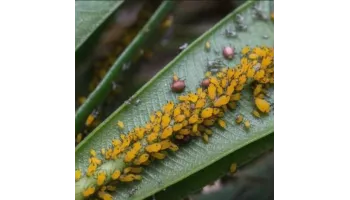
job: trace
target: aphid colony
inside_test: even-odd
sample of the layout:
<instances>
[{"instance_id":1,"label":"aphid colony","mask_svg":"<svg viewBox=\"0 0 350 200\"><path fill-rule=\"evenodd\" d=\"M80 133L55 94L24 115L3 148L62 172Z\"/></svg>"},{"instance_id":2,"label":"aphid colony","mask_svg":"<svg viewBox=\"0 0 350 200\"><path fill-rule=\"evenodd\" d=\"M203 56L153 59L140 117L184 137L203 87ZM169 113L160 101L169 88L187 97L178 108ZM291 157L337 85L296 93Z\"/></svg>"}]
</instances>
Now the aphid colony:
<instances>
[{"instance_id":1,"label":"aphid colony","mask_svg":"<svg viewBox=\"0 0 350 200\"><path fill-rule=\"evenodd\" d=\"M86 198L95 194L100 198L106 200L113 198L107 191L115 191L117 182L130 182L143 179L141 178L142 167L148 165L154 160L161 160L167 158L167 151L177 151L179 148L177 141L189 140L191 138L202 138L205 143L209 143L209 139L213 132L210 128L216 124L222 128L226 128L226 123L223 118L226 112L230 109L235 109L241 97L241 92L246 85L252 81L254 89L254 101L257 108L251 112L256 117L260 117L261 114L270 112L270 103L264 99L268 88L273 82L274 69L273 58L273 48L263 47L256 47L252 49L249 47L244 47L241 52L242 56L241 61L235 68L222 68L219 72L214 75L207 73L205 78L195 92L192 92L178 96L178 104L170 101L165 104L160 110L155 111L150 115L149 120L143 127L135 127L126 134L121 134L119 139L113 139L110 147L101 149L101 156L97 156L97 152L93 150L90 151L89 165L87 169L84 173L79 170L75 171L75 180L78 181L84 177L92 177L94 181L89 183L84 189L82 196ZM103 163L115 160L123 160L125 166L106 170ZM244 119L242 115L237 115L235 121L238 125L243 122L245 128L249 129L251 125L249 121ZM118 121L116 125L120 130L124 130L124 122ZM175 75L174 82L179 80ZM230 169L234 172L235 165Z\"/></svg>"}]
</instances>

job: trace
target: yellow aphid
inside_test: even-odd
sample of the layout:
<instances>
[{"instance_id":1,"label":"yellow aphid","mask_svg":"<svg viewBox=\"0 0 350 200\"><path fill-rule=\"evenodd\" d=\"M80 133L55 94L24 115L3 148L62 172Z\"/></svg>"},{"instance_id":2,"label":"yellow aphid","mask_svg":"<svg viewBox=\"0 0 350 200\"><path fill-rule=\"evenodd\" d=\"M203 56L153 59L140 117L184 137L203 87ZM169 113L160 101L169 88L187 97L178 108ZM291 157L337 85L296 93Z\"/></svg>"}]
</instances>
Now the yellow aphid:
<instances>
[{"instance_id":1,"label":"yellow aphid","mask_svg":"<svg viewBox=\"0 0 350 200\"><path fill-rule=\"evenodd\" d=\"M90 152L91 156L96 157L96 151L93 149L91 149Z\"/></svg>"},{"instance_id":2,"label":"yellow aphid","mask_svg":"<svg viewBox=\"0 0 350 200\"><path fill-rule=\"evenodd\" d=\"M149 160L146 161L141 164L144 165L146 166L150 164L152 162Z\"/></svg>"},{"instance_id":3,"label":"yellow aphid","mask_svg":"<svg viewBox=\"0 0 350 200\"><path fill-rule=\"evenodd\" d=\"M240 99L240 93L236 93L236 94L231 95L230 100L231 101L239 101Z\"/></svg>"},{"instance_id":4,"label":"yellow aphid","mask_svg":"<svg viewBox=\"0 0 350 200\"><path fill-rule=\"evenodd\" d=\"M230 167L230 173L235 173L237 168L237 164L236 163L232 163Z\"/></svg>"},{"instance_id":5,"label":"yellow aphid","mask_svg":"<svg viewBox=\"0 0 350 200\"><path fill-rule=\"evenodd\" d=\"M180 130L183 126L182 127L182 123L175 123L173 127L173 131L176 131Z\"/></svg>"},{"instance_id":6,"label":"yellow aphid","mask_svg":"<svg viewBox=\"0 0 350 200\"><path fill-rule=\"evenodd\" d=\"M90 114L87 119L85 123L86 126L90 126L95 119L95 115L94 114Z\"/></svg>"},{"instance_id":7,"label":"yellow aphid","mask_svg":"<svg viewBox=\"0 0 350 200\"><path fill-rule=\"evenodd\" d=\"M126 162L131 162L136 156L136 152L132 150L128 151L125 155L124 160Z\"/></svg>"},{"instance_id":8,"label":"yellow aphid","mask_svg":"<svg viewBox=\"0 0 350 200\"><path fill-rule=\"evenodd\" d=\"M153 141L157 139L158 135L158 133L157 132L153 132L147 136L147 141L148 143L152 143Z\"/></svg>"},{"instance_id":9,"label":"yellow aphid","mask_svg":"<svg viewBox=\"0 0 350 200\"><path fill-rule=\"evenodd\" d=\"M244 86L244 84L240 84L236 86L235 90L238 92L243 90Z\"/></svg>"},{"instance_id":10,"label":"yellow aphid","mask_svg":"<svg viewBox=\"0 0 350 200\"><path fill-rule=\"evenodd\" d=\"M135 178L133 174L127 174L129 175L124 175L120 176L119 180L122 182L130 182L134 180Z\"/></svg>"},{"instance_id":11,"label":"yellow aphid","mask_svg":"<svg viewBox=\"0 0 350 200\"><path fill-rule=\"evenodd\" d=\"M154 122L156 117L155 114L151 114L150 117L150 121L153 122Z\"/></svg>"},{"instance_id":12,"label":"yellow aphid","mask_svg":"<svg viewBox=\"0 0 350 200\"><path fill-rule=\"evenodd\" d=\"M162 113L161 111L158 111L155 113L158 118L161 118L163 114Z\"/></svg>"},{"instance_id":13,"label":"yellow aphid","mask_svg":"<svg viewBox=\"0 0 350 200\"><path fill-rule=\"evenodd\" d=\"M260 57L265 57L267 52L261 48L259 47L255 47L253 50L253 52L257 54L259 58Z\"/></svg>"},{"instance_id":14,"label":"yellow aphid","mask_svg":"<svg viewBox=\"0 0 350 200\"><path fill-rule=\"evenodd\" d=\"M184 95L178 97L179 102L180 101L188 101L189 99L189 97L187 95L183 96Z\"/></svg>"},{"instance_id":15,"label":"yellow aphid","mask_svg":"<svg viewBox=\"0 0 350 200\"><path fill-rule=\"evenodd\" d=\"M175 152L176 151L180 148L176 145L172 143L171 142L171 146L169 148L170 150ZM178 136L182 136L182 137L184 136L180 135Z\"/></svg>"},{"instance_id":16,"label":"yellow aphid","mask_svg":"<svg viewBox=\"0 0 350 200\"><path fill-rule=\"evenodd\" d=\"M203 137L202 137L205 143L208 143L209 139L207 134L203 134Z\"/></svg>"},{"instance_id":17,"label":"yellow aphid","mask_svg":"<svg viewBox=\"0 0 350 200\"><path fill-rule=\"evenodd\" d=\"M173 116L175 117L181 114L181 108L182 107L178 106L174 109Z\"/></svg>"},{"instance_id":18,"label":"yellow aphid","mask_svg":"<svg viewBox=\"0 0 350 200\"><path fill-rule=\"evenodd\" d=\"M111 149L107 149L105 156L105 159L109 160L111 158L113 150Z\"/></svg>"},{"instance_id":19,"label":"yellow aphid","mask_svg":"<svg viewBox=\"0 0 350 200\"><path fill-rule=\"evenodd\" d=\"M158 132L160 131L161 127L161 125L159 124L155 124L153 127L153 132L159 133Z\"/></svg>"},{"instance_id":20,"label":"yellow aphid","mask_svg":"<svg viewBox=\"0 0 350 200\"><path fill-rule=\"evenodd\" d=\"M169 125L171 120L170 116L167 114L165 114L162 118L162 120L161 125L163 129Z\"/></svg>"},{"instance_id":21,"label":"yellow aphid","mask_svg":"<svg viewBox=\"0 0 350 200\"><path fill-rule=\"evenodd\" d=\"M226 122L224 120L220 119L218 119L218 125L219 123L220 127L225 128L226 126Z\"/></svg>"},{"instance_id":22,"label":"yellow aphid","mask_svg":"<svg viewBox=\"0 0 350 200\"><path fill-rule=\"evenodd\" d=\"M171 136L173 131L172 127L170 126L168 126L168 127L164 129L160 137L161 139L165 139Z\"/></svg>"},{"instance_id":23,"label":"yellow aphid","mask_svg":"<svg viewBox=\"0 0 350 200\"><path fill-rule=\"evenodd\" d=\"M198 132L198 124L194 124L192 128L192 132L194 132L194 133Z\"/></svg>"},{"instance_id":24,"label":"yellow aphid","mask_svg":"<svg viewBox=\"0 0 350 200\"><path fill-rule=\"evenodd\" d=\"M135 173L137 174L142 172L142 168L140 167L130 167L130 172Z\"/></svg>"},{"instance_id":25,"label":"yellow aphid","mask_svg":"<svg viewBox=\"0 0 350 200\"><path fill-rule=\"evenodd\" d=\"M216 75L216 77L220 79L224 77L226 75L222 72L218 72Z\"/></svg>"},{"instance_id":26,"label":"yellow aphid","mask_svg":"<svg viewBox=\"0 0 350 200\"><path fill-rule=\"evenodd\" d=\"M221 110L218 108L214 108L213 113L215 115L217 115Z\"/></svg>"},{"instance_id":27,"label":"yellow aphid","mask_svg":"<svg viewBox=\"0 0 350 200\"><path fill-rule=\"evenodd\" d=\"M239 124L243 121L243 116L242 115L238 115L235 120L236 123Z\"/></svg>"},{"instance_id":28,"label":"yellow aphid","mask_svg":"<svg viewBox=\"0 0 350 200\"><path fill-rule=\"evenodd\" d=\"M166 139L168 140L164 140L160 142L161 146L161 150L163 150L168 149L171 145L172 144L170 140Z\"/></svg>"},{"instance_id":29,"label":"yellow aphid","mask_svg":"<svg viewBox=\"0 0 350 200\"><path fill-rule=\"evenodd\" d=\"M136 134L138 138L138 139L142 139L144 137L145 129L144 128L140 128L136 130Z\"/></svg>"},{"instance_id":30,"label":"yellow aphid","mask_svg":"<svg viewBox=\"0 0 350 200\"><path fill-rule=\"evenodd\" d=\"M171 101L169 102L164 106L163 107L163 111L168 114L170 114L172 111L174 107L174 103Z\"/></svg>"},{"instance_id":31,"label":"yellow aphid","mask_svg":"<svg viewBox=\"0 0 350 200\"><path fill-rule=\"evenodd\" d=\"M113 199L112 195L109 194L105 192L98 192L98 195L101 199L106 200L112 200Z\"/></svg>"},{"instance_id":32,"label":"yellow aphid","mask_svg":"<svg viewBox=\"0 0 350 200\"><path fill-rule=\"evenodd\" d=\"M159 143L156 143L146 146L146 148L145 148L147 152L151 153L156 152L158 152L161 148L161 144Z\"/></svg>"},{"instance_id":33,"label":"yellow aphid","mask_svg":"<svg viewBox=\"0 0 350 200\"><path fill-rule=\"evenodd\" d=\"M270 57L264 57L262 60L261 64L261 68L264 69L266 69L268 65L269 66L272 62L272 58Z\"/></svg>"},{"instance_id":34,"label":"yellow aphid","mask_svg":"<svg viewBox=\"0 0 350 200\"><path fill-rule=\"evenodd\" d=\"M134 175L134 179L137 180L141 180L142 179L141 175Z\"/></svg>"},{"instance_id":35,"label":"yellow aphid","mask_svg":"<svg viewBox=\"0 0 350 200\"><path fill-rule=\"evenodd\" d=\"M141 155L138 159L134 161L134 164L139 165L145 163L147 160L148 162L149 157L149 154L145 153Z\"/></svg>"},{"instance_id":36,"label":"yellow aphid","mask_svg":"<svg viewBox=\"0 0 350 200\"><path fill-rule=\"evenodd\" d=\"M196 103L198 99L198 95L196 95L192 93L191 93L187 96L189 96L189 101L192 101L190 102Z\"/></svg>"},{"instance_id":37,"label":"yellow aphid","mask_svg":"<svg viewBox=\"0 0 350 200\"><path fill-rule=\"evenodd\" d=\"M258 55L254 53L252 53L248 56L250 57L248 58L253 60L258 58Z\"/></svg>"},{"instance_id":38,"label":"yellow aphid","mask_svg":"<svg viewBox=\"0 0 350 200\"><path fill-rule=\"evenodd\" d=\"M213 131L209 129L205 129L204 132L208 135L212 135Z\"/></svg>"},{"instance_id":39,"label":"yellow aphid","mask_svg":"<svg viewBox=\"0 0 350 200\"><path fill-rule=\"evenodd\" d=\"M202 110L201 114L201 118L205 119L211 117L213 114L213 108L209 108L211 107L207 108L204 108L206 109Z\"/></svg>"},{"instance_id":40,"label":"yellow aphid","mask_svg":"<svg viewBox=\"0 0 350 200\"><path fill-rule=\"evenodd\" d=\"M177 139L181 139L180 140L184 138L184 135L175 135L176 140Z\"/></svg>"},{"instance_id":41,"label":"yellow aphid","mask_svg":"<svg viewBox=\"0 0 350 200\"><path fill-rule=\"evenodd\" d=\"M142 147L141 142L137 141L139 142L135 142L133 145L133 146L132 150L136 152L138 152L141 148Z\"/></svg>"},{"instance_id":42,"label":"yellow aphid","mask_svg":"<svg viewBox=\"0 0 350 200\"><path fill-rule=\"evenodd\" d=\"M229 68L227 72L227 77L230 81L231 80L235 72L234 69L230 68Z\"/></svg>"},{"instance_id":43,"label":"yellow aphid","mask_svg":"<svg viewBox=\"0 0 350 200\"><path fill-rule=\"evenodd\" d=\"M218 86L217 89L217 94L218 96L222 95L224 91L222 87L220 86Z\"/></svg>"},{"instance_id":44,"label":"yellow aphid","mask_svg":"<svg viewBox=\"0 0 350 200\"><path fill-rule=\"evenodd\" d=\"M197 88L197 95L201 95L199 94L203 93L203 89L201 88Z\"/></svg>"},{"instance_id":45,"label":"yellow aphid","mask_svg":"<svg viewBox=\"0 0 350 200\"><path fill-rule=\"evenodd\" d=\"M106 178L106 176L105 172L100 172L97 177L97 185L100 186L103 184Z\"/></svg>"},{"instance_id":46,"label":"yellow aphid","mask_svg":"<svg viewBox=\"0 0 350 200\"><path fill-rule=\"evenodd\" d=\"M265 98L265 95L261 93L259 94L255 97L260 98L262 99Z\"/></svg>"},{"instance_id":47,"label":"yellow aphid","mask_svg":"<svg viewBox=\"0 0 350 200\"><path fill-rule=\"evenodd\" d=\"M250 51L250 47L249 46L245 46L242 50L241 52L244 56L246 54Z\"/></svg>"},{"instance_id":48,"label":"yellow aphid","mask_svg":"<svg viewBox=\"0 0 350 200\"><path fill-rule=\"evenodd\" d=\"M262 90L262 86L263 85L259 84L255 87L254 92L254 96L258 96L258 93L259 95Z\"/></svg>"},{"instance_id":49,"label":"yellow aphid","mask_svg":"<svg viewBox=\"0 0 350 200\"><path fill-rule=\"evenodd\" d=\"M235 109L237 107L237 103L235 102L230 102L227 104L230 109Z\"/></svg>"},{"instance_id":50,"label":"yellow aphid","mask_svg":"<svg viewBox=\"0 0 350 200\"><path fill-rule=\"evenodd\" d=\"M215 121L214 119L207 119L203 121L203 124L206 126L210 126L214 125Z\"/></svg>"},{"instance_id":51,"label":"yellow aphid","mask_svg":"<svg viewBox=\"0 0 350 200\"><path fill-rule=\"evenodd\" d=\"M225 75L226 74L229 68L227 67L225 67L221 69L221 73L222 71Z\"/></svg>"},{"instance_id":52,"label":"yellow aphid","mask_svg":"<svg viewBox=\"0 0 350 200\"><path fill-rule=\"evenodd\" d=\"M179 122L178 123L183 121L186 117L185 115L179 115L175 117L175 122Z\"/></svg>"},{"instance_id":53,"label":"yellow aphid","mask_svg":"<svg viewBox=\"0 0 350 200\"><path fill-rule=\"evenodd\" d=\"M205 106L206 102L206 100L204 99L199 99L196 103L196 104L195 108L201 108Z\"/></svg>"},{"instance_id":54,"label":"yellow aphid","mask_svg":"<svg viewBox=\"0 0 350 200\"><path fill-rule=\"evenodd\" d=\"M227 104L230 100L230 96L224 95L220 97L214 102L214 106L216 107L220 107Z\"/></svg>"},{"instance_id":55,"label":"yellow aphid","mask_svg":"<svg viewBox=\"0 0 350 200\"><path fill-rule=\"evenodd\" d=\"M208 40L205 44L205 47L208 51L210 48L210 42Z\"/></svg>"},{"instance_id":56,"label":"yellow aphid","mask_svg":"<svg viewBox=\"0 0 350 200\"><path fill-rule=\"evenodd\" d=\"M188 121L186 120L185 119L182 123L183 128L184 127L188 125Z\"/></svg>"},{"instance_id":57,"label":"yellow aphid","mask_svg":"<svg viewBox=\"0 0 350 200\"><path fill-rule=\"evenodd\" d=\"M80 105L84 103L86 101L86 97L80 97L79 96L78 101Z\"/></svg>"},{"instance_id":58,"label":"yellow aphid","mask_svg":"<svg viewBox=\"0 0 350 200\"><path fill-rule=\"evenodd\" d=\"M79 180L81 177L81 170L75 170L75 181Z\"/></svg>"},{"instance_id":59,"label":"yellow aphid","mask_svg":"<svg viewBox=\"0 0 350 200\"><path fill-rule=\"evenodd\" d=\"M189 124L193 124L197 122L199 117L197 114L195 114L191 116L188 121L189 121Z\"/></svg>"},{"instance_id":60,"label":"yellow aphid","mask_svg":"<svg viewBox=\"0 0 350 200\"><path fill-rule=\"evenodd\" d=\"M255 103L257 107L261 112L265 112L266 113L270 111L270 105L266 100L258 98L255 98Z\"/></svg>"},{"instance_id":61,"label":"yellow aphid","mask_svg":"<svg viewBox=\"0 0 350 200\"><path fill-rule=\"evenodd\" d=\"M255 80L259 80L264 77L265 73L266 72L262 69L258 70L260 71L257 71L254 77Z\"/></svg>"},{"instance_id":62,"label":"yellow aphid","mask_svg":"<svg viewBox=\"0 0 350 200\"><path fill-rule=\"evenodd\" d=\"M215 85L215 86L219 86L220 85L218 79L215 77L211 77L209 78L210 82L211 83Z\"/></svg>"},{"instance_id":63,"label":"yellow aphid","mask_svg":"<svg viewBox=\"0 0 350 200\"><path fill-rule=\"evenodd\" d=\"M226 94L226 95L230 96L230 94L231 96L234 91L235 85L231 84L227 87Z\"/></svg>"},{"instance_id":64,"label":"yellow aphid","mask_svg":"<svg viewBox=\"0 0 350 200\"><path fill-rule=\"evenodd\" d=\"M243 70L240 69L236 70L236 71L234 75L235 80L236 79L240 77L242 73L242 71Z\"/></svg>"},{"instance_id":65,"label":"yellow aphid","mask_svg":"<svg viewBox=\"0 0 350 200\"><path fill-rule=\"evenodd\" d=\"M182 135L187 135L191 133L192 132L188 129L182 129L178 132Z\"/></svg>"},{"instance_id":66,"label":"yellow aphid","mask_svg":"<svg viewBox=\"0 0 350 200\"><path fill-rule=\"evenodd\" d=\"M254 110L252 113L255 117L260 118L260 113L258 111Z\"/></svg>"},{"instance_id":67,"label":"yellow aphid","mask_svg":"<svg viewBox=\"0 0 350 200\"><path fill-rule=\"evenodd\" d=\"M186 118L190 117L191 113L189 109L185 109L184 112L184 114Z\"/></svg>"},{"instance_id":68,"label":"yellow aphid","mask_svg":"<svg viewBox=\"0 0 350 200\"><path fill-rule=\"evenodd\" d=\"M99 165L103 162L101 160L96 157L92 157L89 159L89 163L95 164L98 165Z\"/></svg>"},{"instance_id":69,"label":"yellow aphid","mask_svg":"<svg viewBox=\"0 0 350 200\"><path fill-rule=\"evenodd\" d=\"M120 170L115 170L112 175L112 177L111 175L112 180L116 180L120 177L121 173Z\"/></svg>"},{"instance_id":70,"label":"yellow aphid","mask_svg":"<svg viewBox=\"0 0 350 200\"><path fill-rule=\"evenodd\" d=\"M270 15L271 20L274 21L274 14L273 11Z\"/></svg>"},{"instance_id":71,"label":"yellow aphid","mask_svg":"<svg viewBox=\"0 0 350 200\"><path fill-rule=\"evenodd\" d=\"M95 192L95 188L91 186L92 187L89 187L83 191L83 196L86 197L87 197L91 195Z\"/></svg>"},{"instance_id":72,"label":"yellow aphid","mask_svg":"<svg viewBox=\"0 0 350 200\"><path fill-rule=\"evenodd\" d=\"M116 189L116 186L109 185L105 188L109 191L116 191L117 187Z\"/></svg>"},{"instance_id":73,"label":"yellow aphid","mask_svg":"<svg viewBox=\"0 0 350 200\"><path fill-rule=\"evenodd\" d=\"M83 135L82 133L78 133L76 138L76 142L79 143L81 142Z\"/></svg>"},{"instance_id":74,"label":"yellow aphid","mask_svg":"<svg viewBox=\"0 0 350 200\"><path fill-rule=\"evenodd\" d=\"M147 123L145 126L145 130L148 131L150 131L152 128L152 124L151 123Z\"/></svg>"},{"instance_id":75,"label":"yellow aphid","mask_svg":"<svg viewBox=\"0 0 350 200\"><path fill-rule=\"evenodd\" d=\"M152 153L151 156L155 158L160 160L165 158L166 156L166 154L157 152L156 153Z\"/></svg>"},{"instance_id":76,"label":"yellow aphid","mask_svg":"<svg viewBox=\"0 0 350 200\"><path fill-rule=\"evenodd\" d=\"M249 120L245 120L244 123L245 128L248 128L246 129L250 128L250 124Z\"/></svg>"},{"instance_id":77,"label":"yellow aphid","mask_svg":"<svg viewBox=\"0 0 350 200\"><path fill-rule=\"evenodd\" d=\"M176 74L175 72L173 75L173 80L174 82L179 80L179 78Z\"/></svg>"},{"instance_id":78,"label":"yellow aphid","mask_svg":"<svg viewBox=\"0 0 350 200\"><path fill-rule=\"evenodd\" d=\"M208 71L205 73L205 77L210 77L211 75L211 71Z\"/></svg>"},{"instance_id":79,"label":"yellow aphid","mask_svg":"<svg viewBox=\"0 0 350 200\"><path fill-rule=\"evenodd\" d=\"M216 86L215 88L214 84L210 83L212 84L209 84L208 91L208 95L211 100L214 100L216 96Z\"/></svg>"},{"instance_id":80,"label":"yellow aphid","mask_svg":"<svg viewBox=\"0 0 350 200\"><path fill-rule=\"evenodd\" d=\"M221 87L223 88L227 87L228 81L226 78L223 78L221 81Z\"/></svg>"},{"instance_id":81,"label":"yellow aphid","mask_svg":"<svg viewBox=\"0 0 350 200\"><path fill-rule=\"evenodd\" d=\"M217 116L221 118L224 117L224 112L220 112L220 114L219 112ZM227 111L227 107L225 106L223 106L225 113Z\"/></svg>"},{"instance_id":82,"label":"yellow aphid","mask_svg":"<svg viewBox=\"0 0 350 200\"><path fill-rule=\"evenodd\" d=\"M106 152L105 148L102 148L101 150L101 154L104 155L106 154Z\"/></svg>"},{"instance_id":83,"label":"yellow aphid","mask_svg":"<svg viewBox=\"0 0 350 200\"><path fill-rule=\"evenodd\" d=\"M254 77L255 71L253 68L249 68L247 72L247 77L250 78Z\"/></svg>"},{"instance_id":84,"label":"yellow aphid","mask_svg":"<svg viewBox=\"0 0 350 200\"><path fill-rule=\"evenodd\" d=\"M241 75L239 78L239 84L245 84L247 80L247 77L245 75Z\"/></svg>"},{"instance_id":85,"label":"yellow aphid","mask_svg":"<svg viewBox=\"0 0 350 200\"><path fill-rule=\"evenodd\" d=\"M124 123L122 121L118 121L117 124L120 129L124 129Z\"/></svg>"}]
</instances>

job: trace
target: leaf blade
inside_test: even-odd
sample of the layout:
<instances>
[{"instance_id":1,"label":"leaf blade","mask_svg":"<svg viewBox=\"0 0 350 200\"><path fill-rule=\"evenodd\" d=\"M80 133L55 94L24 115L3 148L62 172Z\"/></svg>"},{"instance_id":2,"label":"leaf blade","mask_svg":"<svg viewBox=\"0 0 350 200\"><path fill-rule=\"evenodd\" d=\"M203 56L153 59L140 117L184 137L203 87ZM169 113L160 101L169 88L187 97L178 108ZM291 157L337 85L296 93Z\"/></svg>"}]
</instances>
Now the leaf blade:
<instances>
[{"instance_id":1,"label":"leaf blade","mask_svg":"<svg viewBox=\"0 0 350 200\"><path fill-rule=\"evenodd\" d=\"M148 83L142 89L137 92L131 100L131 105L125 104L118 109L107 119L76 148L76 166L79 168L86 168L87 164L88 154L90 148L99 149L109 145L111 139L118 136L118 129L115 123L119 120L124 121L127 130L139 125L145 124L148 119L149 114L159 108L169 100L176 101L177 94L173 94L170 90L170 86L171 78L174 72L180 77L191 77L186 79L186 91L194 91L198 86L205 73L207 61L205 58L213 59L221 55L221 50L218 55L214 50L219 50L232 41L232 39L224 37L225 29L234 25L233 21L235 16L239 12L246 11L243 15L250 19L252 2L248 2L239 9L229 15L193 43L171 62ZM142 199L168 186L186 178L189 175L211 164L236 150L273 132L273 111L267 116L257 119L252 116L250 112L253 107L251 91L245 91L236 112L226 114L225 119L232 120L227 122L230 131L224 131L218 128L214 128L215 133L208 145L203 144L201 141L195 141L189 146L184 147L174 154L170 153L169 158L161 162L154 163L146 169L143 175L143 180L139 183L134 183L127 187L120 187L115 197L117 199ZM235 48L240 49L246 45L262 45L273 46L273 29L273 25L265 22L257 22L248 19L250 27L250 32L240 32L238 38L233 40L235 42ZM242 125L238 126L231 122L237 113L241 113L251 121L252 127L249 131L245 130ZM207 40L212 41L212 49L209 53L204 51L204 47ZM239 62L238 56L231 61L225 61L227 65L231 66ZM262 40L261 31L271 36L270 39ZM273 101L273 89L269 91L271 101ZM137 106L132 103L139 99L142 101Z\"/></svg>"},{"instance_id":2,"label":"leaf blade","mask_svg":"<svg viewBox=\"0 0 350 200\"><path fill-rule=\"evenodd\" d=\"M75 1L75 50L79 49L80 47L91 35L114 11L124 2L122 1Z\"/></svg>"}]
</instances>

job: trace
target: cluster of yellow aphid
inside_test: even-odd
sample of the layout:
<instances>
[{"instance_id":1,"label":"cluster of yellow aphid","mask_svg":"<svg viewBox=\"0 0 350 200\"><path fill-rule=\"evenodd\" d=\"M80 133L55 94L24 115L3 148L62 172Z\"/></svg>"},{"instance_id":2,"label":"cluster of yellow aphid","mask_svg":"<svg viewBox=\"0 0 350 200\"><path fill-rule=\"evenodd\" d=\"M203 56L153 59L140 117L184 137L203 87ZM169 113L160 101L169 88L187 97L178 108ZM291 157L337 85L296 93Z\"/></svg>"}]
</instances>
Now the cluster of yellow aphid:
<instances>
[{"instance_id":1,"label":"cluster of yellow aphid","mask_svg":"<svg viewBox=\"0 0 350 200\"><path fill-rule=\"evenodd\" d=\"M119 139L112 140L112 147L100 150L104 161L111 160L122 159L126 164L126 168L122 169L116 169L108 174L104 171L97 168L104 162L98 158L95 151L91 149L89 163L85 176L96 178L97 182L96 186L90 186L83 191L83 196L88 197L92 195L97 191L97 195L102 199L107 200L113 198L106 192L115 190L115 183L119 182L130 182L136 180L141 180L142 166L150 164L151 161L156 159L161 160L167 156L167 150L176 151L180 148L175 144L174 140L181 140L187 137L201 137L206 144L213 133L210 127L216 124L225 129L226 123L223 119L225 113L230 109L235 109L237 104L241 97L241 92L248 82L252 81L254 89L254 100L257 109L253 111L253 116L260 117L260 113L268 113L270 110L270 104L264 98L268 88L273 82L274 69L273 58L273 48L263 47L256 47L252 49L249 47L244 47L241 52L242 56L241 61L235 68L223 68L213 76L210 72L206 73L206 77L209 81L208 87L199 87L195 93L189 93L178 97L179 102L176 104L171 101L164 105L161 110L156 111L150 115L149 122L142 127L136 127L127 134L121 134ZM244 120L242 115L238 115L235 120L238 125ZM81 170L76 170L76 182L81 178ZM123 122L118 121L117 125L122 130L125 128ZM244 124L246 128L250 128L250 122L245 119ZM108 176L112 182L106 181Z\"/></svg>"}]
</instances>

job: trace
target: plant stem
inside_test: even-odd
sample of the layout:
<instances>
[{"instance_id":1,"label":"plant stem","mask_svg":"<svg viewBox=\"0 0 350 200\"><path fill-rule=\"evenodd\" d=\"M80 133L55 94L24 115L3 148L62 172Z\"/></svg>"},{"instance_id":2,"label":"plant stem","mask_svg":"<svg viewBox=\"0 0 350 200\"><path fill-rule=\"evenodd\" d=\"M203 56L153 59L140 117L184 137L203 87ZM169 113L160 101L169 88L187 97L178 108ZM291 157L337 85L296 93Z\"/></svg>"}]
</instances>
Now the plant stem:
<instances>
[{"instance_id":1,"label":"plant stem","mask_svg":"<svg viewBox=\"0 0 350 200\"><path fill-rule=\"evenodd\" d=\"M111 89L112 85L112 81L119 75L123 65L127 62L130 61L133 56L138 53L140 46L151 36L153 32L159 25L170 11L171 11L175 4L175 1L163 1L162 3L155 12L149 20L133 40L126 48L123 52L114 63L103 79L98 85L95 89L88 97L84 103L80 106L76 113L75 118L75 131L79 132L86 119L96 106L102 102L108 94Z\"/></svg>"}]
</instances>

